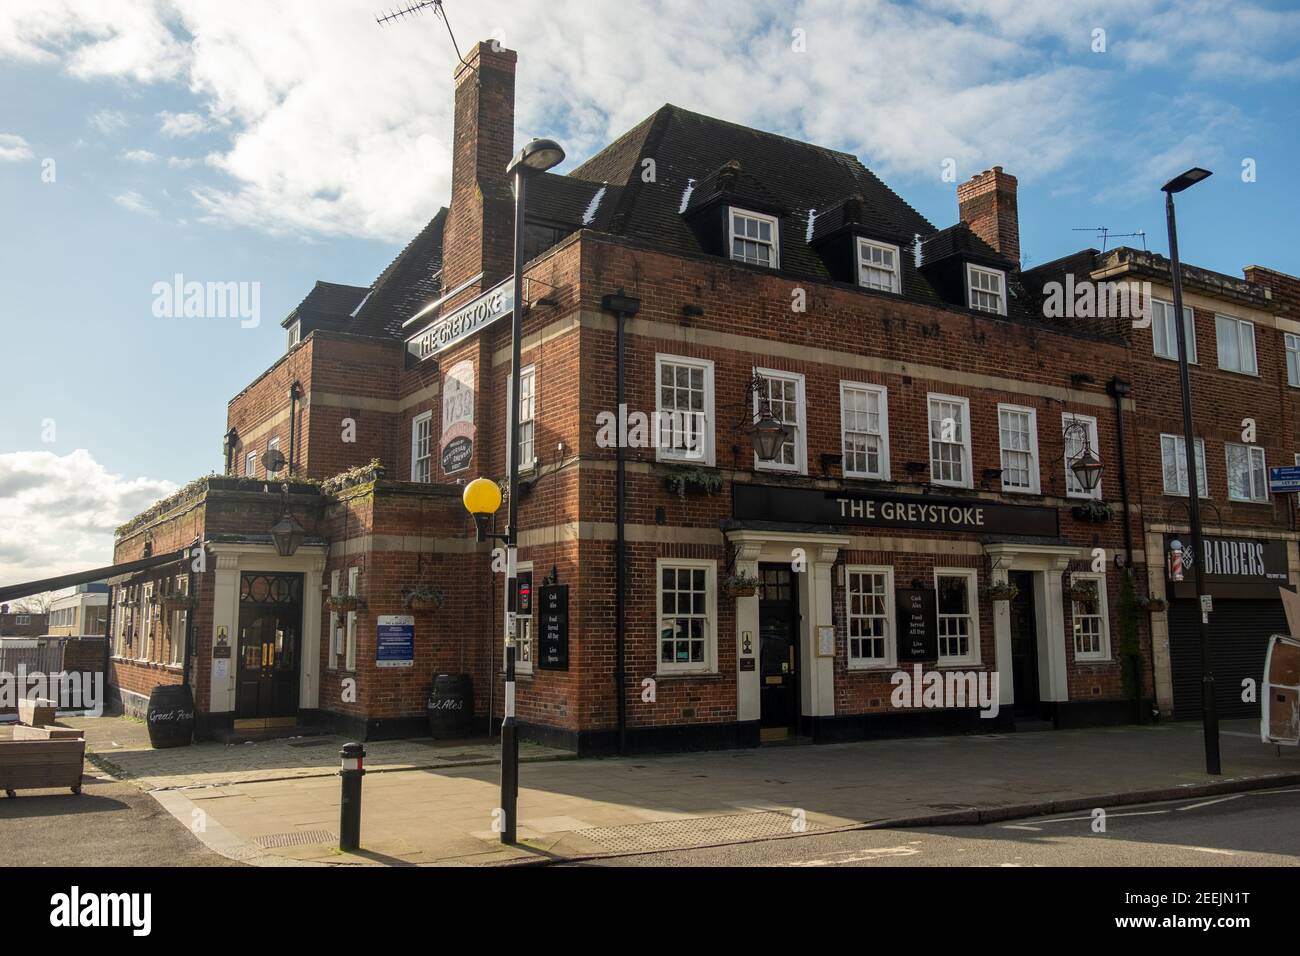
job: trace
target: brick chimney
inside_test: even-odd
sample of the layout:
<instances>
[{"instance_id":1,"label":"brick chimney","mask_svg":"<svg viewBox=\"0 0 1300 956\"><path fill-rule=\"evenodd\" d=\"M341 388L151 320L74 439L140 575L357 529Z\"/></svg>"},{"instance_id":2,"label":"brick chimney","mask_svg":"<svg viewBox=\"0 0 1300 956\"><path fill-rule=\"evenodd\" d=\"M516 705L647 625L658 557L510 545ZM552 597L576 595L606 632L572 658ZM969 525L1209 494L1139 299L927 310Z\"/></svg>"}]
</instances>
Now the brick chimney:
<instances>
[{"instance_id":1,"label":"brick chimney","mask_svg":"<svg viewBox=\"0 0 1300 956\"><path fill-rule=\"evenodd\" d=\"M1017 195L1018 180L1014 176L1004 173L1001 166L996 166L958 185L959 218L977 235L1001 254L1019 265L1020 259Z\"/></svg>"},{"instance_id":2,"label":"brick chimney","mask_svg":"<svg viewBox=\"0 0 1300 956\"><path fill-rule=\"evenodd\" d=\"M455 74L455 94L451 204L444 238L443 289L447 291L483 272L483 289L491 286L511 273L513 250L513 196L505 170L513 154L516 53L484 40L468 51L465 64L458 64Z\"/></svg>"}]
</instances>

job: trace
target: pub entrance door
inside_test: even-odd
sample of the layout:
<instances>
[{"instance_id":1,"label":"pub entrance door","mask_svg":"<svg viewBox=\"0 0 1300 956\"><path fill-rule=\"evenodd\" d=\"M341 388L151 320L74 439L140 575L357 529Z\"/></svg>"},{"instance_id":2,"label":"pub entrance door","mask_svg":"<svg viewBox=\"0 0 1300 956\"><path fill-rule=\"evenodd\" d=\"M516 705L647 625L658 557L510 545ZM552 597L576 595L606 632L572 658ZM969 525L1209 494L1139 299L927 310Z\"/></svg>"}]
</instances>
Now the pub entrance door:
<instances>
[{"instance_id":1,"label":"pub entrance door","mask_svg":"<svg viewBox=\"0 0 1300 956\"><path fill-rule=\"evenodd\" d=\"M295 724L298 710L303 586L303 575L251 572L241 575L235 719L240 729L268 728Z\"/></svg>"},{"instance_id":2,"label":"pub entrance door","mask_svg":"<svg viewBox=\"0 0 1300 956\"><path fill-rule=\"evenodd\" d=\"M796 732L799 713L799 624L798 601L795 575L788 564L773 565L760 564L759 577L762 582L759 603L760 669L760 732L763 740L783 739Z\"/></svg>"}]
</instances>

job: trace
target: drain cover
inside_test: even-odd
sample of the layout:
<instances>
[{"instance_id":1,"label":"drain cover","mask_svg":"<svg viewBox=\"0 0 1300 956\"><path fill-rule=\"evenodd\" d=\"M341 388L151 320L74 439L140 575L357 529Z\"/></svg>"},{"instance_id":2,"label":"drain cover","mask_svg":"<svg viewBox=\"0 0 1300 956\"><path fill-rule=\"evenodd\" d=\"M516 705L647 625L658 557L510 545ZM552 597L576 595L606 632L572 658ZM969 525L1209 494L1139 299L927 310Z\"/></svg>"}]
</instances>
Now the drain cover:
<instances>
[{"instance_id":1,"label":"drain cover","mask_svg":"<svg viewBox=\"0 0 1300 956\"><path fill-rule=\"evenodd\" d=\"M254 838L254 842L266 849L282 848L294 846L321 845L336 845L339 837L333 832L326 830L308 830L259 836Z\"/></svg>"},{"instance_id":2,"label":"drain cover","mask_svg":"<svg viewBox=\"0 0 1300 956\"><path fill-rule=\"evenodd\" d=\"M741 842L787 835L797 832L813 832L821 828L792 813L777 811L708 817L687 818L614 827L592 828L575 832L612 852L633 852Z\"/></svg>"}]
</instances>

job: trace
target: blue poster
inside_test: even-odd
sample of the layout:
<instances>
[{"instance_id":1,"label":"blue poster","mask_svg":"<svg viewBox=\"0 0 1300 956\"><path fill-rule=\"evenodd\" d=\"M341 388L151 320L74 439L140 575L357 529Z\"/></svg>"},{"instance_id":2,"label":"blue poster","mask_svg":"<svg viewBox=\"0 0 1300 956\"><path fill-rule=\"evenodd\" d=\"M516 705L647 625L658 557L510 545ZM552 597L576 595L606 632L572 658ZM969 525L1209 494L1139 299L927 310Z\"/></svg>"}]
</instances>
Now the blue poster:
<instances>
[{"instance_id":1,"label":"blue poster","mask_svg":"<svg viewBox=\"0 0 1300 956\"><path fill-rule=\"evenodd\" d=\"M379 616L377 624L376 666L381 668L392 667L412 667L414 662L414 641L415 625L413 616Z\"/></svg>"}]
</instances>

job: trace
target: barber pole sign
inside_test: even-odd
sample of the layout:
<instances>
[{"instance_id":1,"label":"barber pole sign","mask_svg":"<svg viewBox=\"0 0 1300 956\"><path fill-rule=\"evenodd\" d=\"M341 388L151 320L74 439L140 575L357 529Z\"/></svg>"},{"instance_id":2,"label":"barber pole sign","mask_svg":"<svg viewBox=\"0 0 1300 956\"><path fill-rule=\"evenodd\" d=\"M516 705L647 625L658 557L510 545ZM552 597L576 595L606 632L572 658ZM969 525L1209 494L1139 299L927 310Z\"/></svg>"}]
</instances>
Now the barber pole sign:
<instances>
[{"instance_id":1,"label":"barber pole sign","mask_svg":"<svg viewBox=\"0 0 1300 956\"><path fill-rule=\"evenodd\" d=\"M1170 579L1175 582L1180 582L1184 580L1184 563L1182 550L1171 550L1170 555Z\"/></svg>"}]
</instances>

